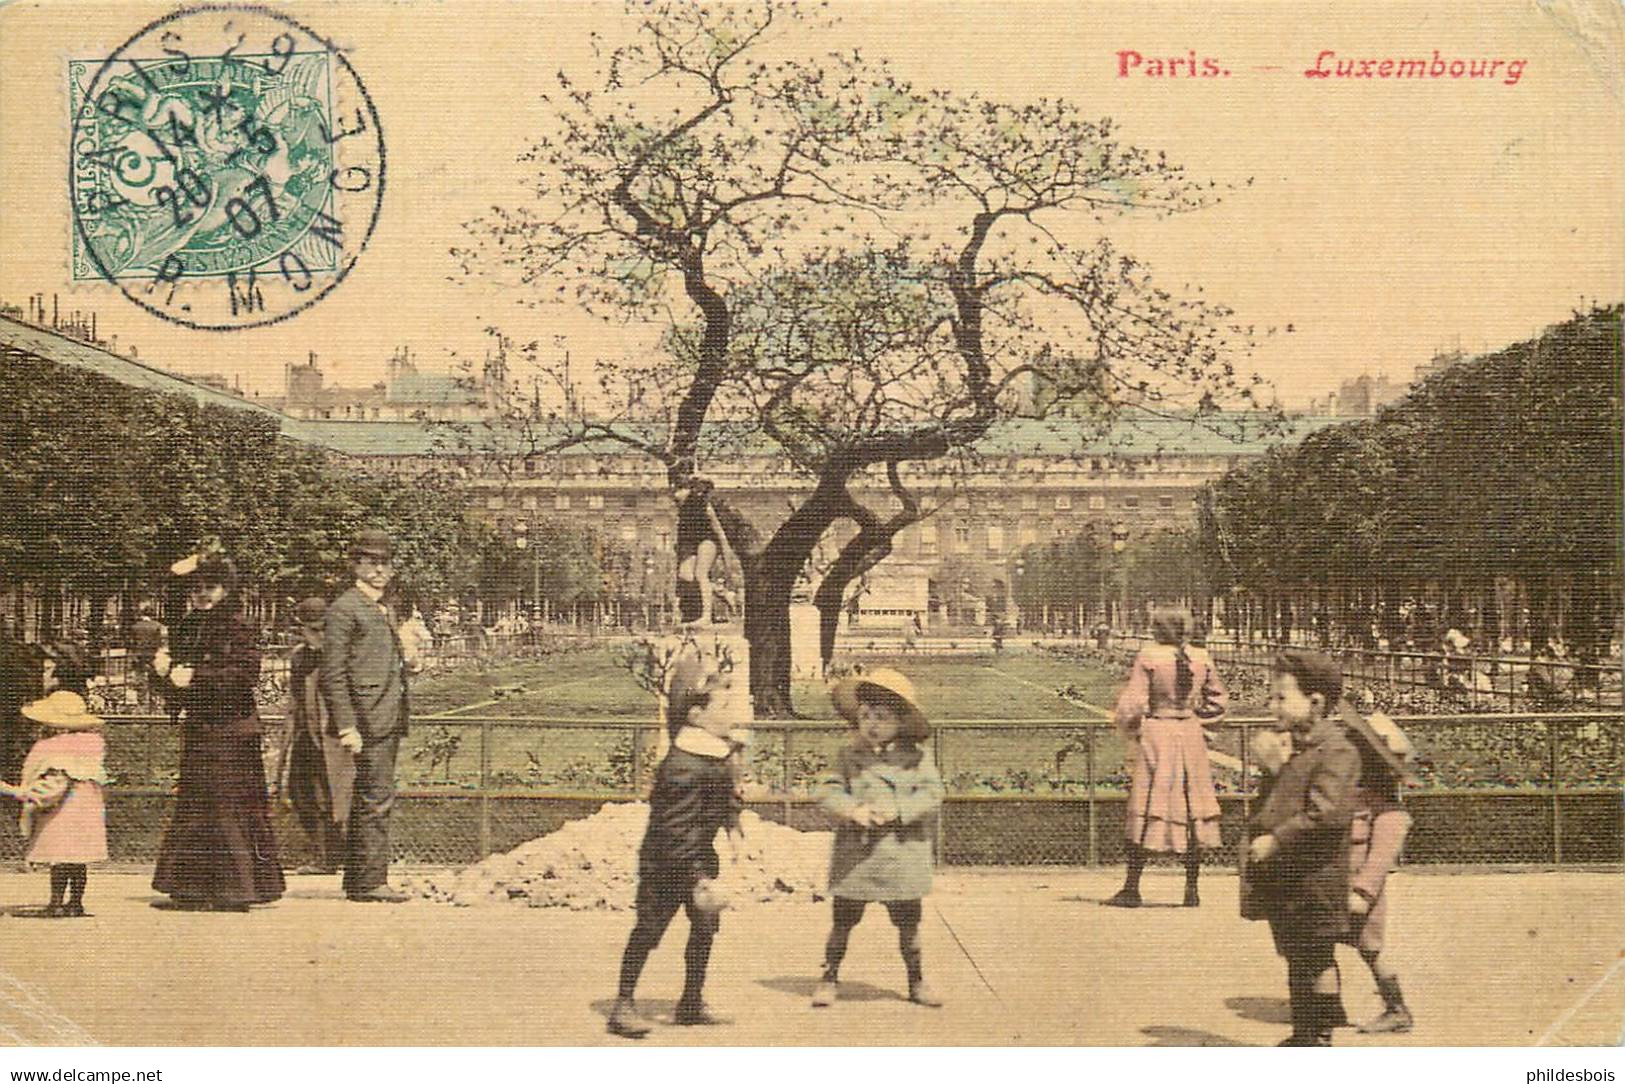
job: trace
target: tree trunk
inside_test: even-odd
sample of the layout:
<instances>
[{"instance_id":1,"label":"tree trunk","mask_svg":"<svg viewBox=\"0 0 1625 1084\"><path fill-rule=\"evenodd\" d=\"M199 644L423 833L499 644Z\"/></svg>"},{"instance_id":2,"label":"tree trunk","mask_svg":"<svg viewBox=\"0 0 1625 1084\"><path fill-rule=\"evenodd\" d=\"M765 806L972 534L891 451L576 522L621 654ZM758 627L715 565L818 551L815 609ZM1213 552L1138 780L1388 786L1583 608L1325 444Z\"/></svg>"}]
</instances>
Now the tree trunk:
<instances>
[{"instance_id":1,"label":"tree trunk","mask_svg":"<svg viewBox=\"0 0 1625 1084\"><path fill-rule=\"evenodd\" d=\"M746 574L744 634L750 648L750 688L757 716L768 718L787 718L793 716L790 690L792 667L789 609L795 569L788 576L764 563L760 562Z\"/></svg>"}]
</instances>

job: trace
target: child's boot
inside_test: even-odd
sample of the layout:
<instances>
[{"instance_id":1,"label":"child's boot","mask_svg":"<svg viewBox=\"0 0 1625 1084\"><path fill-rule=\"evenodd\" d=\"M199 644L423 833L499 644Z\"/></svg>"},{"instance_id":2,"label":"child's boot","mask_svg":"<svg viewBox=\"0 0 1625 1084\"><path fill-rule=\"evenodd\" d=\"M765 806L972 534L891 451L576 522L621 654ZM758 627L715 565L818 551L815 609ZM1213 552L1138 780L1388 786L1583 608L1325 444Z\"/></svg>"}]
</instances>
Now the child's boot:
<instances>
[{"instance_id":1,"label":"child's boot","mask_svg":"<svg viewBox=\"0 0 1625 1084\"><path fill-rule=\"evenodd\" d=\"M838 972L836 968L826 964L822 977L816 986L812 996L811 1003L812 1007L819 1008L832 1006L838 998Z\"/></svg>"},{"instance_id":2,"label":"child's boot","mask_svg":"<svg viewBox=\"0 0 1625 1084\"><path fill-rule=\"evenodd\" d=\"M922 954L916 936L903 946L902 951L908 978L909 1000L914 1003L929 1007L941 1007L944 1003L923 977Z\"/></svg>"},{"instance_id":3,"label":"child's boot","mask_svg":"<svg viewBox=\"0 0 1625 1084\"><path fill-rule=\"evenodd\" d=\"M1378 989L1383 999L1385 1008L1382 1014L1358 1026L1357 1031L1367 1034L1402 1033L1411 1031L1414 1023L1412 1015L1404 1002L1397 977L1378 978Z\"/></svg>"},{"instance_id":4,"label":"child's boot","mask_svg":"<svg viewBox=\"0 0 1625 1084\"><path fill-rule=\"evenodd\" d=\"M68 882L68 897L63 909L64 917L88 917L83 905L83 899L88 877L87 869L82 863L70 867Z\"/></svg>"},{"instance_id":5,"label":"child's boot","mask_svg":"<svg viewBox=\"0 0 1625 1084\"><path fill-rule=\"evenodd\" d=\"M941 1007L944 1003L941 998L924 978L910 982L909 999L913 1003L928 1007Z\"/></svg>"},{"instance_id":6,"label":"child's boot","mask_svg":"<svg viewBox=\"0 0 1625 1084\"><path fill-rule=\"evenodd\" d=\"M64 865L51 865L50 870L50 901L43 910L43 917L56 918L66 916L66 907L64 900L69 884L69 869Z\"/></svg>"},{"instance_id":7,"label":"child's boot","mask_svg":"<svg viewBox=\"0 0 1625 1084\"><path fill-rule=\"evenodd\" d=\"M1330 1047L1332 1044L1333 1032L1336 1027L1346 1026L1349 1022L1339 993L1327 994L1318 992L1311 995L1309 1009L1311 1030L1310 1041L1302 1045Z\"/></svg>"},{"instance_id":8,"label":"child's boot","mask_svg":"<svg viewBox=\"0 0 1625 1084\"><path fill-rule=\"evenodd\" d=\"M1124 885L1115 895L1103 902L1108 906L1126 908L1139 908L1142 902L1139 890L1139 885L1146 858L1144 851L1131 842L1127 847L1127 869Z\"/></svg>"},{"instance_id":9,"label":"child's boot","mask_svg":"<svg viewBox=\"0 0 1625 1084\"><path fill-rule=\"evenodd\" d=\"M608 1018L607 1030L611 1033L628 1038L642 1038L648 1034L651 1029L647 1022L638 1014L633 997L618 996Z\"/></svg>"}]
</instances>

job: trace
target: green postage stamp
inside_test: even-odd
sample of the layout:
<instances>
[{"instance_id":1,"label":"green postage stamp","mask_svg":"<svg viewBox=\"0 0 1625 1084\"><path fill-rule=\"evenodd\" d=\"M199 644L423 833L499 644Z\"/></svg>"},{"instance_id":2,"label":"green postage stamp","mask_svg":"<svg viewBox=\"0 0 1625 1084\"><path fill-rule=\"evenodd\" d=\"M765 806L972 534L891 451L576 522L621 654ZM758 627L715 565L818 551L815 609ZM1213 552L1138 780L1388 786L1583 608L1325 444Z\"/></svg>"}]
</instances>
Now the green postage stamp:
<instances>
[{"instance_id":1,"label":"green postage stamp","mask_svg":"<svg viewBox=\"0 0 1625 1084\"><path fill-rule=\"evenodd\" d=\"M73 131L69 180L73 215L71 274L74 280L107 280L150 312L190 326L224 330L273 322L306 308L339 282L362 251L374 223L383 180L383 143L371 101L339 51L299 25L271 12L227 6L185 9L144 29L110 56L68 62Z\"/></svg>"}]
</instances>

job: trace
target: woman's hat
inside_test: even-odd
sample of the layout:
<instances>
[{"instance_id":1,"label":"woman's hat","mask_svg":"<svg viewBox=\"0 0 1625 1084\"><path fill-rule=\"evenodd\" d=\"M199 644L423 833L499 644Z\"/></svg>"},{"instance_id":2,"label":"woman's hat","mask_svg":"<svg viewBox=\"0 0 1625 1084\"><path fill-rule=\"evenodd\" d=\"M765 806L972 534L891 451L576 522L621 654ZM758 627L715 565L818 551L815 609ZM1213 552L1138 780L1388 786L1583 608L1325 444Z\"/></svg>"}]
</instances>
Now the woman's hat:
<instances>
[{"instance_id":1,"label":"woman's hat","mask_svg":"<svg viewBox=\"0 0 1625 1084\"><path fill-rule=\"evenodd\" d=\"M176 577L192 579L194 583L225 586L229 590L235 588L237 581L237 571L233 562L221 552L210 551L190 555L173 563L169 569Z\"/></svg>"},{"instance_id":2,"label":"woman's hat","mask_svg":"<svg viewBox=\"0 0 1625 1084\"><path fill-rule=\"evenodd\" d=\"M1373 713L1368 717L1363 716L1345 700L1341 706L1342 718L1349 732L1373 752L1396 777L1409 784L1417 784L1419 780L1409 767L1414 755L1414 746L1391 718L1381 713Z\"/></svg>"},{"instance_id":3,"label":"woman's hat","mask_svg":"<svg viewBox=\"0 0 1625 1084\"><path fill-rule=\"evenodd\" d=\"M21 714L32 721L51 728L67 731L89 730L99 728L104 722L98 717L87 712L84 699L76 693L59 689L40 699L25 705L21 708Z\"/></svg>"},{"instance_id":4,"label":"woman's hat","mask_svg":"<svg viewBox=\"0 0 1625 1084\"><path fill-rule=\"evenodd\" d=\"M324 599L316 596L306 598L297 604L294 613L294 619L298 625L309 628L318 628L324 626L325 614L327 605Z\"/></svg>"},{"instance_id":5,"label":"woman's hat","mask_svg":"<svg viewBox=\"0 0 1625 1084\"><path fill-rule=\"evenodd\" d=\"M858 691L862 685L872 685L891 693L901 701L903 706L901 734L916 741L923 740L929 732L928 720L918 705L915 689L907 677L894 669L879 667L841 680L829 689L831 700L838 713L849 720L856 721L858 717Z\"/></svg>"}]
</instances>

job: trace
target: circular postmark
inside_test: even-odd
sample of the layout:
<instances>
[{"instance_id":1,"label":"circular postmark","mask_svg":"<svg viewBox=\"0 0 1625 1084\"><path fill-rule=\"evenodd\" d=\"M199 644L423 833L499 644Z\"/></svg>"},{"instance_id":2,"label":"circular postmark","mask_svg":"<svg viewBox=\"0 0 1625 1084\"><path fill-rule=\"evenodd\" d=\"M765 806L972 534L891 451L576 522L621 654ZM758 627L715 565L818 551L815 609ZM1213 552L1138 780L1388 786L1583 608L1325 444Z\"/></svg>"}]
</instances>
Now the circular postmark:
<instances>
[{"instance_id":1,"label":"circular postmark","mask_svg":"<svg viewBox=\"0 0 1625 1084\"><path fill-rule=\"evenodd\" d=\"M377 225L384 192L386 152L377 111L358 74L337 46L291 18L262 6L225 3L188 6L152 22L104 57L68 62L73 124L68 164L73 234L70 272L75 280L104 280L153 315L198 330L234 330L276 323L307 309L335 289L357 262Z\"/></svg>"}]
</instances>

